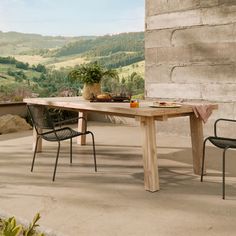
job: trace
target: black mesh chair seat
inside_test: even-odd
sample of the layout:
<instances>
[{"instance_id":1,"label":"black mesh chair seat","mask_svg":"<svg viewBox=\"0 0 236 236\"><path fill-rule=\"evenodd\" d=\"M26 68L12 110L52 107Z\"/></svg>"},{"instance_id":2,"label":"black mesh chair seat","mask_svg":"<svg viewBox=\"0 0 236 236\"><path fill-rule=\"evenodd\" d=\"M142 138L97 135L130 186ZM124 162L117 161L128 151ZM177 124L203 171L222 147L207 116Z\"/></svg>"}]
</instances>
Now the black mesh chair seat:
<instances>
[{"instance_id":1,"label":"black mesh chair seat","mask_svg":"<svg viewBox=\"0 0 236 236\"><path fill-rule=\"evenodd\" d=\"M56 142L58 142L58 146L56 159L54 168L53 179L52 179L54 182L55 178L56 172L59 155L60 149L60 142L66 140L70 139L70 164L72 164L72 138L84 135L90 134L92 137L93 149L94 163L95 171L97 171L96 159L95 146L94 136L92 132L87 130L87 121L82 117L81 117L74 119L65 120L58 122L54 122L55 118L54 116L53 120L48 110L45 106L35 105L27 105L28 111L33 125L35 129L37 134L37 138L31 168L31 172L33 171L36 155L39 138L41 138L47 141ZM57 128L54 127L57 125L65 124L68 120L70 122L73 120L81 120L83 119L85 123L85 131L83 132L79 132L69 127ZM43 129L47 129L44 132Z\"/></svg>"},{"instance_id":2,"label":"black mesh chair seat","mask_svg":"<svg viewBox=\"0 0 236 236\"><path fill-rule=\"evenodd\" d=\"M90 133L87 131L83 133L79 132L78 132L74 130L69 127L65 127L58 130L47 132L42 134L42 138L48 141L58 141L58 139L62 141L65 140L76 137L81 135L85 135Z\"/></svg>"},{"instance_id":3,"label":"black mesh chair seat","mask_svg":"<svg viewBox=\"0 0 236 236\"><path fill-rule=\"evenodd\" d=\"M222 149L227 148L225 147L232 148L236 148L236 139L233 139L221 137L216 137L210 136L212 137L208 137L209 141L214 145Z\"/></svg>"},{"instance_id":4,"label":"black mesh chair seat","mask_svg":"<svg viewBox=\"0 0 236 236\"><path fill-rule=\"evenodd\" d=\"M231 122L235 123L236 121L236 120L228 119L221 119L223 118L216 120L214 126L214 136L207 137L204 141L203 148L202 166L201 175L201 182L203 181L204 169L205 155L205 151L206 143L208 140L215 146L221 149L223 149L223 153L222 174L223 179L222 183L222 198L225 199L225 155L227 150L230 149L235 149L236 147L236 139L224 137L220 137L217 135L217 131L218 123L223 121L224 122Z\"/></svg>"}]
</instances>

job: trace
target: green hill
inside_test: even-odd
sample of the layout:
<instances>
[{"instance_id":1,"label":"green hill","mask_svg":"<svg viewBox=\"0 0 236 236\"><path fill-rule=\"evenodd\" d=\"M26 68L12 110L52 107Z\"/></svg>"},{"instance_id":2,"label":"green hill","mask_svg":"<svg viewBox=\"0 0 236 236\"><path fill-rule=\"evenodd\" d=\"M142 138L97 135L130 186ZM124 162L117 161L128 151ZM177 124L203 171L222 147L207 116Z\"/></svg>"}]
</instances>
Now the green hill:
<instances>
[{"instance_id":1,"label":"green hill","mask_svg":"<svg viewBox=\"0 0 236 236\"><path fill-rule=\"evenodd\" d=\"M115 86L121 88L133 93L141 93L143 84L144 70L144 32L124 33L115 35L75 37L57 37L45 36L34 34L26 34L14 32L4 33L0 31L0 100L19 100L26 96L30 96L35 93L41 96L59 96L61 91L68 90L73 91L77 94L81 89L80 85L76 85L67 80L68 73L79 65L85 63L92 63L96 61L104 67L110 69L117 69L120 79ZM141 81L141 87L136 87L135 81Z\"/></svg>"},{"instance_id":2,"label":"green hill","mask_svg":"<svg viewBox=\"0 0 236 236\"><path fill-rule=\"evenodd\" d=\"M125 33L114 35L107 35L95 38L96 39L82 39L78 41L70 43L64 46L60 49L56 50L54 56L65 56L84 53L89 56L92 57L104 56L108 56L114 53L121 52L140 52L144 50L144 32L139 32L137 33Z\"/></svg>"},{"instance_id":3,"label":"green hill","mask_svg":"<svg viewBox=\"0 0 236 236\"><path fill-rule=\"evenodd\" d=\"M70 43L52 52L51 55L57 57L62 57L74 55L78 54L83 57L86 57L88 61L97 61L104 66L108 68L117 68L129 65L144 60L144 32L138 32L136 33L124 33L116 35L108 35L100 37L93 39L82 39L78 41Z\"/></svg>"},{"instance_id":4,"label":"green hill","mask_svg":"<svg viewBox=\"0 0 236 236\"><path fill-rule=\"evenodd\" d=\"M88 36L76 37L65 37L59 36L55 37L51 36L44 36L37 34L29 34L14 32L4 32L0 31L0 55L5 56L13 55L17 55L22 53L27 54L34 54L34 52L38 52L40 50L50 49L54 49L62 47L67 44L71 42L74 42L82 39L86 39L95 38L93 37Z\"/></svg>"},{"instance_id":5,"label":"green hill","mask_svg":"<svg viewBox=\"0 0 236 236\"><path fill-rule=\"evenodd\" d=\"M13 32L4 33L0 31L0 56L13 56L26 63L27 61L31 66L36 61L46 66L56 64L55 67L58 68L58 65L69 66L75 65L71 60L89 62L97 61L104 66L110 68L117 68L133 64L144 60L144 32L138 32L124 33L113 35L108 35L96 37L97 36L67 37L60 37L44 36L36 34L28 34ZM34 60L33 56L37 57L37 60Z\"/></svg>"}]
</instances>

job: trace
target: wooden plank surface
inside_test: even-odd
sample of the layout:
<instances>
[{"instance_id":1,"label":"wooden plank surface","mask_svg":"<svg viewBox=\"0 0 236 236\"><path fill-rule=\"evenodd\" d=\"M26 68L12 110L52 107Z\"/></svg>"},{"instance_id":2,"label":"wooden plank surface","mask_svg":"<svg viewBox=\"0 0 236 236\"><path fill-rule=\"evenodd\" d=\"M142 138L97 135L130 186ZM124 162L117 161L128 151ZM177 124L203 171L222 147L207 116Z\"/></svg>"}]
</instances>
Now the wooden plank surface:
<instances>
[{"instance_id":1,"label":"wooden plank surface","mask_svg":"<svg viewBox=\"0 0 236 236\"><path fill-rule=\"evenodd\" d=\"M85 132L86 130L86 124L84 120L83 119L79 119L78 122L78 132ZM84 145L86 145L86 135L81 135L83 136L78 136L77 139L77 144ZM80 117L82 117L86 119L87 121L87 113L85 112L79 112L78 115Z\"/></svg>"},{"instance_id":2,"label":"wooden plank surface","mask_svg":"<svg viewBox=\"0 0 236 236\"><path fill-rule=\"evenodd\" d=\"M144 188L149 191L154 192L160 189L159 182L158 166L157 161L156 135L155 122L155 121L153 117L141 117L140 119L140 123L142 130L143 146L142 144L143 156L144 180Z\"/></svg>"},{"instance_id":3,"label":"wooden plank surface","mask_svg":"<svg viewBox=\"0 0 236 236\"><path fill-rule=\"evenodd\" d=\"M41 107L35 107L35 113L37 117L42 117L43 112L43 108ZM35 149L37 137L37 133L35 128L33 128L33 152ZM38 141L38 143L36 152L42 152L42 138L40 137ZM41 133L44 131L40 128L38 128L38 132Z\"/></svg>"},{"instance_id":4,"label":"wooden plank surface","mask_svg":"<svg viewBox=\"0 0 236 236\"><path fill-rule=\"evenodd\" d=\"M193 113L191 116L190 114L190 124L191 134L192 148L193 166L194 173L200 175L201 173L202 154L203 146L203 126L202 121L199 117L198 119Z\"/></svg>"},{"instance_id":5,"label":"wooden plank surface","mask_svg":"<svg viewBox=\"0 0 236 236\"><path fill-rule=\"evenodd\" d=\"M184 113L189 114L193 112L191 105L184 105L180 107L176 108L152 108L148 106L152 103L151 102L145 101L140 103L140 108L130 108L129 103L92 103L88 101L82 99L78 97L66 97L60 98L34 98L24 99L24 102L29 103L56 107L68 109L74 109L82 111L90 111L104 113L112 115L123 115L128 117L143 116L154 117L171 115L176 116L180 115Z\"/></svg>"}]
</instances>

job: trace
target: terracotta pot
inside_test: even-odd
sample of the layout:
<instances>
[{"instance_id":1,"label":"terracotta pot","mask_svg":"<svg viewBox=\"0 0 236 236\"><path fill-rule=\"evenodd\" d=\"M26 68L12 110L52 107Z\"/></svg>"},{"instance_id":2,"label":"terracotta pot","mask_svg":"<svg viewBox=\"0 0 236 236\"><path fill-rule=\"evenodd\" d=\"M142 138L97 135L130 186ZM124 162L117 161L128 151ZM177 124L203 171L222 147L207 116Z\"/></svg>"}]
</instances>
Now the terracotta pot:
<instances>
[{"instance_id":1,"label":"terracotta pot","mask_svg":"<svg viewBox=\"0 0 236 236\"><path fill-rule=\"evenodd\" d=\"M89 100L95 97L99 94L101 94L101 84L99 83L96 83L92 84L84 84L82 95L85 100Z\"/></svg>"}]
</instances>

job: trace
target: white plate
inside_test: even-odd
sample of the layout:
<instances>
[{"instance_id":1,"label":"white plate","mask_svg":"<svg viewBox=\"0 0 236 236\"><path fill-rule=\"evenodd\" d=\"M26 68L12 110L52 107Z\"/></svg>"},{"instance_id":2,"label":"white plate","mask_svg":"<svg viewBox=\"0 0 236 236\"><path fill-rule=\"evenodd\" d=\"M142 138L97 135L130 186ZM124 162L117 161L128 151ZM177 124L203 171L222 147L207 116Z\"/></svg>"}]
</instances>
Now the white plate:
<instances>
[{"instance_id":1,"label":"white plate","mask_svg":"<svg viewBox=\"0 0 236 236\"><path fill-rule=\"evenodd\" d=\"M149 105L149 107L156 108L178 108L182 106L183 105L177 104L169 104L171 105L165 104L167 105Z\"/></svg>"}]
</instances>

